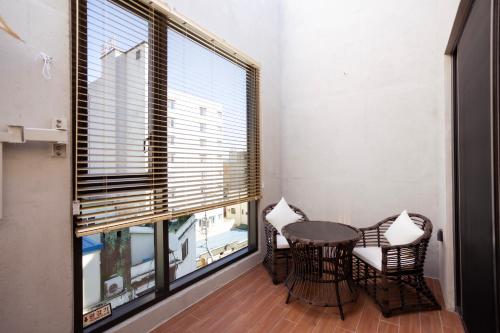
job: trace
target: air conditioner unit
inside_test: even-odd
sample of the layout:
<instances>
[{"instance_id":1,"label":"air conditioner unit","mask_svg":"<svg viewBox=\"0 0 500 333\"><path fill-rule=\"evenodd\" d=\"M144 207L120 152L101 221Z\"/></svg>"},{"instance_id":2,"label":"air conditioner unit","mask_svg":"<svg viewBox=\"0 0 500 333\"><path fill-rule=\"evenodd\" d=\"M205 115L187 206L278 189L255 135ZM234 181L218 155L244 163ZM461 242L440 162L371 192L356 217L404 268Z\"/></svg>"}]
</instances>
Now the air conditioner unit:
<instances>
[{"instance_id":1,"label":"air conditioner unit","mask_svg":"<svg viewBox=\"0 0 500 333\"><path fill-rule=\"evenodd\" d=\"M107 299L108 298L118 294L123 290L123 277L121 276L116 276L104 282L105 295Z\"/></svg>"}]
</instances>

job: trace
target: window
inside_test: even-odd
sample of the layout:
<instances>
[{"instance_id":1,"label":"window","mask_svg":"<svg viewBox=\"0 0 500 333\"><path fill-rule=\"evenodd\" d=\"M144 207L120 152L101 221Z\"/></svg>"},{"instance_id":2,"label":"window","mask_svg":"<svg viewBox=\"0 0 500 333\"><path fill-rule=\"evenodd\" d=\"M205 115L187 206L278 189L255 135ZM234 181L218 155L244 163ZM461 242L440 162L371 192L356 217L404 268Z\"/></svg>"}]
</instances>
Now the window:
<instances>
[{"instance_id":1,"label":"window","mask_svg":"<svg viewBox=\"0 0 500 333\"><path fill-rule=\"evenodd\" d=\"M189 239L187 239L183 242L182 247L182 259L183 261L187 258L189 250L188 245L189 247Z\"/></svg>"},{"instance_id":2,"label":"window","mask_svg":"<svg viewBox=\"0 0 500 333\"><path fill-rule=\"evenodd\" d=\"M176 102L175 100L169 99L167 100L168 108L173 109L175 108Z\"/></svg>"},{"instance_id":3,"label":"window","mask_svg":"<svg viewBox=\"0 0 500 333\"><path fill-rule=\"evenodd\" d=\"M74 11L73 61L75 161L74 209L75 255L81 257L81 270L75 270L75 287L80 296L75 298L75 307L84 314L111 303L112 316L90 325L84 318L75 318L75 331L98 329L102 331L129 316L134 310L161 300L221 267L255 251L257 244L257 202L260 197L260 175L258 107L258 69L243 56L237 55L223 43L211 38L183 23L165 7L158 5L153 8L141 2L126 0L79 0Z\"/></svg>"},{"instance_id":4,"label":"window","mask_svg":"<svg viewBox=\"0 0 500 333\"><path fill-rule=\"evenodd\" d=\"M78 94L92 97L88 103L79 102L76 111L76 141L77 156L75 168L76 174L76 198L81 213L76 216L76 231L79 236L120 229L127 226L160 221L169 217L165 193L167 188L165 181L160 181L158 174L166 172L165 158L167 144L165 139L166 126L161 120L164 112L161 103L163 97L158 94L163 88L166 92L166 84L161 81L162 70L148 70L149 57L156 57L162 53L160 49L149 47L149 43L153 17L147 7L134 7L125 1L90 0L81 2L87 13L84 29L86 44L80 44L81 49L79 55L86 54L85 59L79 58L83 66L79 66L77 75L83 78L76 81ZM140 60L134 60L137 50L141 53Z\"/></svg>"},{"instance_id":5,"label":"window","mask_svg":"<svg viewBox=\"0 0 500 333\"><path fill-rule=\"evenodd\" d=\"M154 239L155 235L154 226L149 225L136 226L108 233L101 233L83 237L82 246L83 292L83 312L85 313L104 304L109 303L115 308L124 304L155 288L155 258Z\"/></svg>"},{"instance_id":6,"label":"window","mask_svg":"<svg viewBox=\"0 0 500 333\"><path fill-rule=\"evenodd\" d=\"M87 96L86 100L77 98L78 104L75 109L76 127L75 145L77 150L75 199L79 206L80 213L75 216L75 231L81 242L81 303L82 315L109 303L113 310L121 308L145 295L153 295L157 290L156 255L155 239L157 235L153 217L160 219L166 217L164 192L167 187L156 180L153 186L151 181L160 170L156 165L162 158L150 149L158 139L157 133L151 130L154 124L156 131L162 127L158 120L157 97L147 82L157 81L157 74L148 70L148 58L154 50L148 47L151 24L149 18L121 2L98 0L80 1L80 13L87 13L79 30L85 41L80 45L75 85L79 96ZM89 325L82 317L81 327L75 327L76 332ZM126 35L121 31L125 24L133 26Z\"/></svg>"}]
</instances>

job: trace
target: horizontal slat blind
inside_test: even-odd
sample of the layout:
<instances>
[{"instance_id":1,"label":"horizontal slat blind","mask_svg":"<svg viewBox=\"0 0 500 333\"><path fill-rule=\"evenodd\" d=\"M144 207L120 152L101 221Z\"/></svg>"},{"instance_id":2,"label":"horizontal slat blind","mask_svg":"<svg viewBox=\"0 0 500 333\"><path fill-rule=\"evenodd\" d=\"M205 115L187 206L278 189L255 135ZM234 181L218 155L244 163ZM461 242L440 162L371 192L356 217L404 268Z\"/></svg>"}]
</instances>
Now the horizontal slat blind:
<instances>
[{"instance_id":1,"label":"horizontal slat blind","mask_svg":"<svg viewBox=\"0 0 500 333\"><path fill-rule=\"evenodd\" d=\"M166 103L161 96L166 96L166 67L158 65L166 61L165 52L159 52L166 49L166 20L163 15L136 1L80 0L78 13L78 48L76 55L79 64L76 69L77 85L76 136L75 144L76 198L79 202L80 212L76 217L77 236L125 227L169 218L167 181L166 176L167 165L166 146Z\"/></svg>"},{"instance_id":2,"label":"horizontal slat blind","mask_svg":"<svg viewBox=\"0 0 500 333\"><path fill-rule=\"evenodd\" d=\"M222 55L212 43L193 34L184 26L169 22L168 33L168 115L169 124L167 149L169 157L168 171L169 207L172 211L173 216L180 216L214 207L218 207L253 200L260 196L258 148L254 139L258 136L257 115L257 101L252 94L257 82L256 70L236 60Z\"/></svg>"},{"instance_id":3,"label":"horizontal slat blind","mask_svg":"<svg viewBox=\"0 0 500 333\"><path fill-rule=\"evenodd\" d=\"M257 199L260 195L260 177L258 99L258 70L232 57L202 36L191 33L186 25L180 26L168 21L166 15L140 2L123 0L80 0L76 17L78 45L74 51L75 149L75 198L79 207L75 219L77 236L117 229L138 224L156 222L192 213Z\"/></svg>"}]
</instances>

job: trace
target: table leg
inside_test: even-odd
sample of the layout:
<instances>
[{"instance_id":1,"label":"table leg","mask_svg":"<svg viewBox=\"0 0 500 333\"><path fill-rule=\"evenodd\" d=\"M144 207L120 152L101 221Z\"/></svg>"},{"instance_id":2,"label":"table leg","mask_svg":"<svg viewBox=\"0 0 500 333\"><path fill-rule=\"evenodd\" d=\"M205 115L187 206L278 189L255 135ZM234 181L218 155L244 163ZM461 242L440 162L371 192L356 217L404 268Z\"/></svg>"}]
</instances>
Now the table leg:
<instances>
[{"instance_id":1,"label":"table leg","mask_svg":"<svg viewBox=\"0 0 500 333\"><path fill-rule=\"evenodd\" d=\"M336 281L335 284L336 293L337 301L338 306L341 320L344 320L344 315L343 308L341 302L339 290L338 281Z\"/></svg>"},{"instance_id":2,"label":"table leg","mask_svg":"<svg viewBox=\"0 0 500 333\"><path fill-rule=\"evenodd\" d=\"M289 303L291 296L290 290L292 290L295 284L295 279L292 283L292 284L288 289L287 287L288 291L288 292L286 300L286 304L290 304Z\"/></svg>"}]
</instances>

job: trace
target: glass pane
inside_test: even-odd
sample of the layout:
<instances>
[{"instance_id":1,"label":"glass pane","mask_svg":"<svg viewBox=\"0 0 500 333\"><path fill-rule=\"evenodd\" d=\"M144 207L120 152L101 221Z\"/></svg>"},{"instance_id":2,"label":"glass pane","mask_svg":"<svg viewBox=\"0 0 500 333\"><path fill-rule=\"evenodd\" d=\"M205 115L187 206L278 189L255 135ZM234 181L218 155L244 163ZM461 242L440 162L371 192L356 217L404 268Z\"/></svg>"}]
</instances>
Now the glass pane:
<instances>
[{"instance_id":1,"label":"glass pane","mask_svg":"<svg viewBox=\"0 0 500 333\"><path fill-rule=\"evenodd\" d=\"M176 140L169 140L168 153L170 158L168 168L169 207L174 211L187 210L205 205L220 203L225 200L244 197L248 194L246 182L248 158L247 99L247 71L234 63L169 27L168 32L168 117L171 125L168 131L168 136Z\"/></svg>"},{"instance_id":2,"label":"glass pane","mask_svg":"<svg viewBox=\"0 0 500 333\"><path fill-rule=\"evenodd\" d=\"M88 312L92 309L108 303L114 308L124 304L150 291L155 289L155 249L154 245L155 229L153 225L136 226L104 234L105 233L82 237L83 303L83 313Z\"/></svg>"},{"instance_id":3,"label":"glass pane","mask_svg":"<svg viewBox=\"0 0 500 333\"><path fill-rule=\"evenodd\" d=\"M182 217L169 222L169 273L170 281L177 279L248 246L248 203L239 204Z\"/></svg>"},{"instance_id":4,"label":"glass pane","mask_svg":"<svg viewBox=\"0 0 500 333\"><path fill-rule=\"evenodd\" d=\"M149 117L148 94L148 37L149 25L147 21L111 1L95 0L88 0L87 5L88 20L87 39L88 121L88 172L92 174L125 174L144 173L148 171L148 121Z\"/></svg>"}]
</instances>

